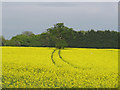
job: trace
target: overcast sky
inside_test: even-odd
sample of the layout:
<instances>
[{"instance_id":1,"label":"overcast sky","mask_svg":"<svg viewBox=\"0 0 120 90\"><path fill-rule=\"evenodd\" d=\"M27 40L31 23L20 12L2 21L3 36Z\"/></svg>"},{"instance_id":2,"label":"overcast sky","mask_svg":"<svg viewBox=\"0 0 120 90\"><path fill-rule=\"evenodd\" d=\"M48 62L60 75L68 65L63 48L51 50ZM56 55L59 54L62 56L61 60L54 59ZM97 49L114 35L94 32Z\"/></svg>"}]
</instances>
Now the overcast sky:
<instances>
[{"instance_id":1,"label":"overcast sky","mask_svg":"<svg viewBox=\"0 0 120 90\"><path fill-rule=\"evenodd\" d=\"M45 3L39 2L34 3L32 2L15 2L17 3L9 2L4 2L3 5L3 12L2 10L3 18L2 16L3 21L2 23L3 27L2 31L3 35L6 39L10 39L13 36L20 34L24 31L31 31L36 34L38 34L46 31L46 29L50 27L59 22L61 22L65 24L67 26L72 28L77 31L80 30L88 30L92 29L99 30L118 30L118 3L116 2L83 2L85 3L81 2L76 3L70 2L72 3L66 2L44 2Z\"/></svg>"}]
</instances>

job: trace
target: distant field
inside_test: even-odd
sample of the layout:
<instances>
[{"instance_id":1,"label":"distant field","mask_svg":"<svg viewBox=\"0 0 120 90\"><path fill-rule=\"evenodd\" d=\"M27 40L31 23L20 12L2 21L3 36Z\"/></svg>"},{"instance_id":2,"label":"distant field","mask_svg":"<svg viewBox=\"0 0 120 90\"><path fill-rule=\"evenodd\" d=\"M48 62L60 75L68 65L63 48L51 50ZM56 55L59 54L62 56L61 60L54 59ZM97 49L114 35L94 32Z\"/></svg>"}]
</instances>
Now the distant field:
<instances>
[{"instance_id":1,"label":"distant field","mask_svg":"<svg viewBox=\"0 0 120 90\"><path fill-rule=\"evenodd\" d=\"M55 50L55 48L32 47L2 47L2 87L5 88L56 88L72 88L70 87L79 88L117 88L118 86L118 49L95 49L67 48L63 50Z\"/></svg>"}]
</instances>

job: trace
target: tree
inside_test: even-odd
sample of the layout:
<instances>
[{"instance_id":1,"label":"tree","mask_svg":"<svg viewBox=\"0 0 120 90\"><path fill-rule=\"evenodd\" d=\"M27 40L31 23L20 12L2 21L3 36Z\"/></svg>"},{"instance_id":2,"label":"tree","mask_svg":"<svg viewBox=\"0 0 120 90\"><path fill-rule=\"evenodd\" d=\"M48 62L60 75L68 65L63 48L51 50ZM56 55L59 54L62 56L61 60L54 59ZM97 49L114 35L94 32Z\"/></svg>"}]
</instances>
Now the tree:
<instances>
[{"instance_id":1,"label":"tree","mask_svg":"<svg viewBox=\"0 0 120 90\"><path fill-rule=\"evenodd\" d=\"M2 36L0 36L0 46L4 46L5 45L5 41L6 41L4 37Z\"/></svg>"},{"instance_id":2,"label":"tree","mask_svg":"<svg viewBox=\"0 0 120 90\"><path fill-rule=\"evenodd\" d=\"M21 43L19 41L15 40L6 40L5 45L6 46L21 46Z\"/></svg>"},{"instance_id":3,"label":"tree","mask_svg":"<svg viewBox=\"0 0 120 90\"><path fill-rule=\"evenodd\" d=\"M30 31L25 31L21 33L23 34L21 35L31 36L35 34Z\"/></svg>"},{"instance_id":4,"label":"tree","mask_svg":"<svg viewBox=\"0 0 120 90\"><path fill-rule=\"evenodd\" d=\"M38 34L39 41L41 44L41 46L49 46L49 37L47 33L43 33L39 35Z\"/></svg>"},{"instance_id":5,"label":"tree","mask_svg":"<svg viewBox=\"0 0 120 90\"><path fill-rule=\"evenodd\" d=\"M61 41L57 41L55 47L56 45L56 48L60 49L64 49L65 46L69 46L68 45L65 40L59 40Z\"/></svg>"},{"instance_id":6,"label":"tree","mask_svg":"<svg viewBox=\"0 0 120 90\"><path fill-rule=\"evenodd\" d=\"M20 34L22 35L17 35L11 38L13 39L10 40L15 41L21 43L18 45L23 46L29 46L31 41L29 36L24 35Z\"/></svg>"},{"instance_id":7,"label":"tree","mask_svg":"<svg viewBox=\"0 0 120 90\"><path fill-rule=\"evenodd\" d=\"M50 37L50 40L54 41L55 43L56 48L60 48L59 49L66 47L64 46L67 46L67 42L65 40L63 36L64 32L64 31L68 29L68 27L66 27L65 28L64 23L58 23L53 26L55 27L48 28L47 31Z\"/></svg>"}]
</instances>

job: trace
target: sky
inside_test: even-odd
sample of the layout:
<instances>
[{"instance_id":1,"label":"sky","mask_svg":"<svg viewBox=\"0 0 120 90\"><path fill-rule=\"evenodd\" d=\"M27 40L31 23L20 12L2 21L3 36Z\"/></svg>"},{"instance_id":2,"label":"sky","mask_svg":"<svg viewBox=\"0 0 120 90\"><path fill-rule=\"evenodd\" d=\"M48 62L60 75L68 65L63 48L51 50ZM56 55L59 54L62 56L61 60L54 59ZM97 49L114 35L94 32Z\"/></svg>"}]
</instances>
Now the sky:
<instances>
[{"instance_id":1,"label":"sky","mask_svg":"<svg viewBox=\"0 0 120 90\"><path fill-rule=\"evenodd\" d=\"M72 28L77 31L80 30L92 30L90 29L99 30L113 30L117 31L118 29L118 3L116 2L3 2L2 7L2 32L3 36L7 39L9 39L13 36L20 34L25 31L31 31L36 34L39 34L46 31L46 29L47 29L57 23L64 23L65 25L66 26Z\"/></svg>"}]
</instances>

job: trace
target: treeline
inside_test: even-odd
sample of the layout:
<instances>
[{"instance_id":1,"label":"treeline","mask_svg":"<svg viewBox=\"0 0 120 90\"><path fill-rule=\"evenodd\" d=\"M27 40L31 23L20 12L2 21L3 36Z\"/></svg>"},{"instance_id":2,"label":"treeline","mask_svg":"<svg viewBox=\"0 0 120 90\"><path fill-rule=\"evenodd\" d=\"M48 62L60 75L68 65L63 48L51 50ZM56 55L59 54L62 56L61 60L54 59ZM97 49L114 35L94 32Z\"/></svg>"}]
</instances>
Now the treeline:
<instances>
[{"instance_id":1,"label":"treeline","mask_svg":"<svg viewBox=\"0 0 120 90\"><path fill-rule=\"evenodd\" d=\"M33 33L29 31L26 31L21 34L17 35L13 37L9 40L4 40L6 39L2 36L0 40L2 41L1 44L3 46L17 46L34 47L56 47L60 48L69 47L73 47L90 48L119 48L119 42L120 32L107 30L103 31L98 30L98 31L91 30L89 31L76 31L71 28L66 27L63 23L57 23L52 27L47 29L47 31L43 33L36 35Z\"/></svg>"}]
</instances>

